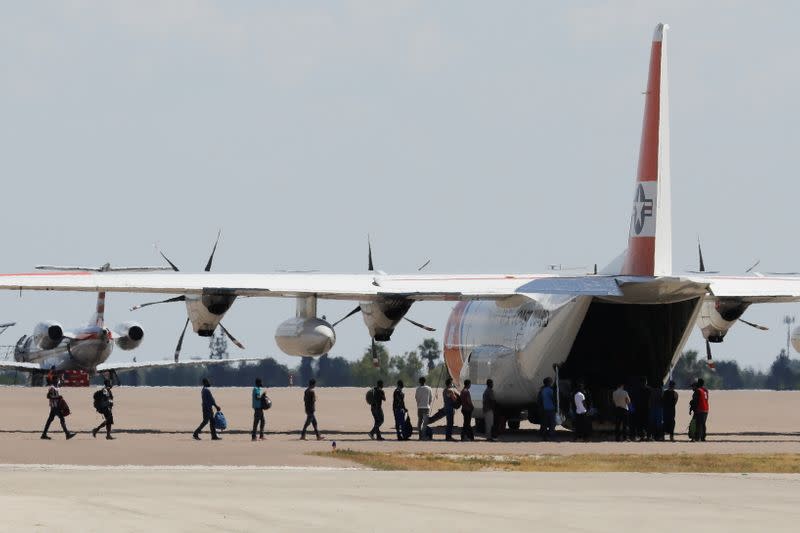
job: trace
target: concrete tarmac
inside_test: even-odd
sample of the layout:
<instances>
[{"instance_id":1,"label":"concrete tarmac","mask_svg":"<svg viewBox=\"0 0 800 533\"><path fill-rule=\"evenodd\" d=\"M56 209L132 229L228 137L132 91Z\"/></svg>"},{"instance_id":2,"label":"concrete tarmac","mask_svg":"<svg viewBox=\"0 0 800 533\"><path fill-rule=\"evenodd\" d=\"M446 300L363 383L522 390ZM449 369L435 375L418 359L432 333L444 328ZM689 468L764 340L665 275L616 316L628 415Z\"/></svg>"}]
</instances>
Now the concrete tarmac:
<instances>
[{"instance_id":1,"label":"concrete tarmac","mask_svg":"<svg viewBox=\"0 0 800 533\"><path fill-rule=\"evenodd\" d=\"M774 532L795 531L800 515L800 475L608 474L464 472L388 472L300 469L163 468L29 467L0 467L3 483L0 489L1 529L8 531L193 531L358 531L407 532L444 530L465 531L590 531L595 532L700 530L704 533L767 530Z\"/></svg>"}]
</instances>

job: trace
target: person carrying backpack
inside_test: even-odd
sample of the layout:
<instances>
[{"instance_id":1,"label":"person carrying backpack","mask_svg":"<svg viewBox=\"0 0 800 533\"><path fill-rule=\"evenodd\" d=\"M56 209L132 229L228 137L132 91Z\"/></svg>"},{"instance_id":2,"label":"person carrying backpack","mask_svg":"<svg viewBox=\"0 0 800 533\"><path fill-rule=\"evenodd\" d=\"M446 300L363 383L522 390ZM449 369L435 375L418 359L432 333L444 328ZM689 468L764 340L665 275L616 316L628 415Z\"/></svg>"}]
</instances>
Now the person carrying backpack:
<instances>
[{"instance_id":1,"label":"person carrying backpack","mask_svg":"<svg viewBox=\"0 0 800 533\"><path fill-rule=\"evenodd\" d=\"M445 382L445 389L443 395L443 399L445 410L446 423L445 440L450 441L456 440L452 436L454 424L455 411L461 408L461 400L460 395L457 389L453 384L452 378L448 377Z\"/></svg>"},{"instance_id":2,"label":"person carrying backpack","mask_svg":"<svg viewBox=\"0 0 800 533\"><path fill-rule=\"evenodd\" d=\"M65 421L65 417L69 414L68 408L60 393L58 385L58 379L55 377L49 377L48 382L49 388L46 396L49 402L50 412L42 434L40 438L44 440L51 440L47 433L53 420L58 417L67 440L69 440L74 437L76 433L68 431Z\"/></svg>"},{"instance_id":3,"label":"person carrying backpack","mask_svg":"<svg viewBox=\"0 0 800 533\"><path fill-rule=\"evenodd\" d=\"M374 423L373 427L368 434L371 439L376 439L380 441L384 440L381 434L380 427L384 421L384 415L382 405L386 398L383 389L383 380L378 380L375 388L373 389L370 403L371 413L373 417Z\"/></svg>"},{"instance_id":4,"label":"person carrying backpack","mask_svg":"<svg viewBox=\"0 0 800 533\"><path fill-rule=\"evenodd\" d=\"M319 434L317 420L315 415L316 401L316 395L315 390L316 380L312 379L308 381L308 386L304 392L304 407L306 415L306 419L302 430L300 440L306 440L306 432L309 425L313 427L317 440L323 440L324 438Z\"/></svg>"},{"instance_id":5,"label":"person carrying backpack","mask_svg":"<svg viewBox=\"0 0 800 533\"><path fill-rule=\"evenodd\" d=\"M104 379L104 387L95 392L93 396L94 406L97 412L104 416L104 421L98 426L92 430L92 435L95 439L98 433L104 426L106 429L106 440L113 440L114 438L111 434L112 426L114 422L112 410L113 406L112 382L108 379Z\"/></svg>"},{"instance_id":6,"label":"person carrying backpack","mask_svg":"<svg viewBox=\"0 0 800 533\"><path fill-rule=\"evenodd\" d=\"M252 407L254 411L253 426L250 440L255 441L257 428L260 426L259 435L259 440L264 440L265 418L264 412L267 407L269 400L266 394L261 378L256 378L254 387L252 390Z\"/></svg>"}]
</instances>

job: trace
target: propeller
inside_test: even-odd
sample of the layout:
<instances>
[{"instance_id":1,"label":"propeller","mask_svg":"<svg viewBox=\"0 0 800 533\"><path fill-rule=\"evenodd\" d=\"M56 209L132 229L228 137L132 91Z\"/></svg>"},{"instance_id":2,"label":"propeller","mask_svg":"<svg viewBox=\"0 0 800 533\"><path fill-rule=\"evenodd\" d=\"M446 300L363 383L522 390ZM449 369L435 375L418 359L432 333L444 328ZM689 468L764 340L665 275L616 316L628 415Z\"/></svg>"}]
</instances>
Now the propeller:
<instances>
[{"instance_id":1,"label":"propeller","mask_svg":"<svg viewBox=\"0 0 800 533\"><path fill-rule=\"evenodd\" d=\"M166 303L183 302L187 301L186 295L182 295L159 301L149 302L132 306L131 311L137 310L148 306ZM174 357L175 362L178 362L184 338L190 319L187 317L176 347ZM212 266L214 257L221 237L221 230L219 230L217 235L210 255L204 269L205 272L209 272ZM224 334L240 349L245 349L244 345L237 339L220 323L219 325ZM155 245L156 250L175 272L181 271L176 264L172 261Z\"/></svg>"},{"instance_id":2,"label":"propeller","mask_svg":"<svg viewBox=\"0 0 800 533\"><path fill-rule=\"evenodd\" d=\"M706 338L705 345L706 345L707 363L708 368L712 370L715 370L715 364L712 358L712 353L710 343Z\"/></svg>"},{"instance_id":3,"label":"propeller","mask_svg":"<svg viewBox=\"0 0 800 533\"><path fill-rule=\"evenodd\" d=\"M766 326L765 326L748 321L741 318L737 319L743 323L747 325L762 331L766 331L770 329Z\"/></svg>"}]
</instances>

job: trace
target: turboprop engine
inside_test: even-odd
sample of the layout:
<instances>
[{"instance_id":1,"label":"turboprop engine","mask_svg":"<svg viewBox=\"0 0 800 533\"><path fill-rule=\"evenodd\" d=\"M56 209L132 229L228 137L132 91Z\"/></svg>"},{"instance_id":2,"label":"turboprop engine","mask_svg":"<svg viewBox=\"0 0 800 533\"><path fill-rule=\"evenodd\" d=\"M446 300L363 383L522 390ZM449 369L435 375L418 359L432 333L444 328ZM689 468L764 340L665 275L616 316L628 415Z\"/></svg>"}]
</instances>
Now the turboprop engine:
<instances>
[{"instance_id":1,"label":"turboprop engine","mask_svg":"<svg viewBox=\"0 0 800 533\"><path fill-rule=\"evenodd\" d=\"M141 343L143 339L144 333L142 326L135 322L126 322L119 325L115 328L115 332L120 336L116 339L116 343L119 348L123 350L131 350L137 348Z\"/></svg>"},{"instance_id":2,"label":"turboprop engine","mask_svg":"<svg viewBox=\"0 0 800 533\"><path fill-rule=\"evenodd\" d=\"M35 325L33 336L35 345L44 350L56 348L60 344L64 337L64 331L61 325L54 321L46 321Z\"/></svg>"},{"instance_id":3,"label":"turboprop engine","mask_svg":"<svg viewBox=\"0 0 800 533\"><path fill-rule=\"evenodd\" d=\"M716 298L703 302L698 319L698 325L705 339L713 343L718 343L722 342L729 329L739 320L749 306L749 303L745 303L737 300Z\"/></svg>"},{"instance_id":4,"label":"turboprop engine","mask_svg":"<svg viewBox=\"0 0 800 533\"><path fill-rule=\"evenodd\" d=\"M281 323L276 330L275 340L281 350L288 355L299 356L316 356L325 354L334 346L336 338L333 327L325 320L316 316L316 296L297 298L297 305L296 316Z\"/></svg>"}]
</instances>

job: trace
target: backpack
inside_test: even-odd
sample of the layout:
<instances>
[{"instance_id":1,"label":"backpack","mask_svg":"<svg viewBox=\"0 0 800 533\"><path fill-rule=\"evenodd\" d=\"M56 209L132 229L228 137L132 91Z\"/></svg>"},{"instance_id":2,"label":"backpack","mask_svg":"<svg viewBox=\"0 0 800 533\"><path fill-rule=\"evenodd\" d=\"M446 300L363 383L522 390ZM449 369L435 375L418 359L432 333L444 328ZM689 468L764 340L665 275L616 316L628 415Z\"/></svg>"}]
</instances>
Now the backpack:
<instances>
[{"instance_id":1,"label":"backpack","mask_svg":"<svg viewBox=\"0 0 800 533\"><path fill-rule=\"evenodd\" d=\"M401 435L404 440L408 440L411 436L413 432L413 428L411 420L408 414L406 414L405 418L402 424L401 431Z\"/></svg>"},{"instance_id":2,"label":"backpack","mask_svg":"<svg viewBox=\"0 0 800 533\"><path fill-rule=\"evenodd\" d=\"M107 403L106 398L104 394L104 389L98 389L93 395L93 404L95 409L100 412L106 407Z\"/></svg>"},{"instance_id":3,"label":"backpack","mask_svg":"<svg viewBox=\"0 0 800 533\"><path fill-rule=\"evenodd\" d=\"M221 411L217 411L215 414L212 422L217 430L225 430L227 427L227 421L225 415Z\"/></svg>"},{"instance_id":4,"label":"backpack","mask_svg":"<svg viewBox=\"0 0 800 533\"><path fill-rule=\"evenodd\" d=\"M461 408L462 404L460 394L454 391L450 391L451 399L451 403L453 407L453 409L457 410Z\"/></svg>"},{"instance_id":5,"label":"backpack","mask_svg":"<svg viewBox=\"0 0 800 533\"><path fill-rule=\"evenodd\" d=\"M370 388L367 392L365 397L367 404L371 406L374 404L375 394L375 390L374 388Z\"/></svg>"},{"instance_id":6,"label":"backpack","mask_svg":"<svg viewBox=\"0 0 800 533\"><path fill-rule=\"evenodd\" d=\"M269 397L265 394L260 398L260 401L261 409L265 410L269 410L272 406L272 402Z\"/></svg>"}]
</instances>

